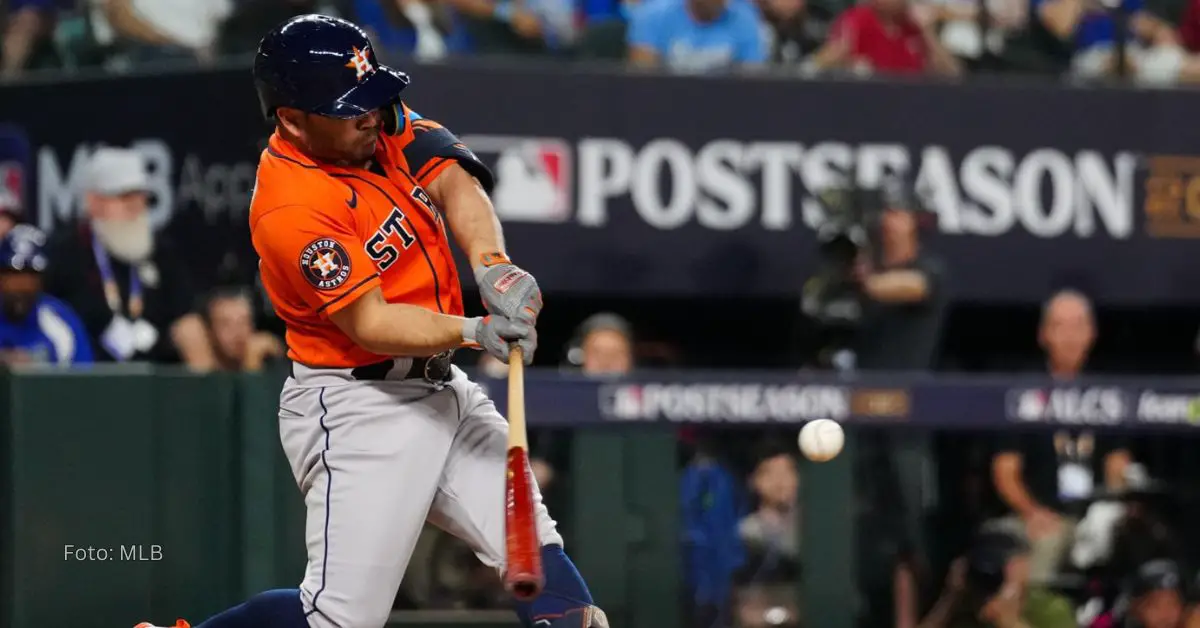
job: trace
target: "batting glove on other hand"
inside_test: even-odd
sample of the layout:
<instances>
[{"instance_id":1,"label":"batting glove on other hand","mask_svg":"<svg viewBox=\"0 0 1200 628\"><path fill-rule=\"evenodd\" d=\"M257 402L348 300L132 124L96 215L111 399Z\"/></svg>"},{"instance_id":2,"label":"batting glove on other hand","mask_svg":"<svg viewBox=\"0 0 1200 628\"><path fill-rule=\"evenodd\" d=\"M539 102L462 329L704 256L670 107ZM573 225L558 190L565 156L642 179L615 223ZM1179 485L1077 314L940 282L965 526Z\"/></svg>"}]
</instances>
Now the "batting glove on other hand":
<instances>
[{"instance_id":1,"label":"batting glove on other hand","mask_svg":"<svg viewBox=\"0 0 1200 628\"><path fill-rule=\"evenodd\" d=\"M463 330L463 338L469 346L477 346L507 364L511 347L515 345L522 349L523 361L526 365L531 364L537 345L537 336L533 325L524 321L508 319L502 316L491 315L481 318L465 319Z\"/></svg>"},{"instance_id":2,"label":"batting glove on other hand","mask_svg":"<svg viewBox=\"0 0 1200 628\"><path fill-rule=\"evenodd\" d=\"M534 324L542 308L543 304L540 288L532 275L511 263L502 253L491 253L483 255L482 264L475 272L483 304L489 313Z\"/></svg>"}]
</instances>

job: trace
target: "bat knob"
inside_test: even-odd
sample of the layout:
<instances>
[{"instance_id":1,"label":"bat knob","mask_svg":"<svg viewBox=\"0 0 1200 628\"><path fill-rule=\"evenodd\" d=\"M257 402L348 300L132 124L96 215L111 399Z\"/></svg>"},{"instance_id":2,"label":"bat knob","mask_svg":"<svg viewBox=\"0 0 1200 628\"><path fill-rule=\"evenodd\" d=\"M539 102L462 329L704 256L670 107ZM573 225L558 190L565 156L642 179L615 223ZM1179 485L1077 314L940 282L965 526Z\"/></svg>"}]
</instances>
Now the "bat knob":
<instances>
[{"instance_id":1,"label":"bat knob","mask_svg":"<svg viewBox=\"0 0 1200 628\"><path fill-rule=\"evenodd\" d=\"M531 574L517 574L508 578L506 582L506 587L510 593L516 600L524 602L532 601L540 595L544 586L544 582L539 578Z\"/></svg>"}]
</instances>

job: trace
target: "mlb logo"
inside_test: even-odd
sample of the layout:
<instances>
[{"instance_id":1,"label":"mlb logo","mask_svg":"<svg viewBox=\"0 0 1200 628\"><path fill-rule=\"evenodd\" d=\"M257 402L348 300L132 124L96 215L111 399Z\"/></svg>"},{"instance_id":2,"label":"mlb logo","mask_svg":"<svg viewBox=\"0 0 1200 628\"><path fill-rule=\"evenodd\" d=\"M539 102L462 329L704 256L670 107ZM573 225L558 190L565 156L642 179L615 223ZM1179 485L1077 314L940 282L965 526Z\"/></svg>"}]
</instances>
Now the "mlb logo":
<instances>
[{"instance_id":1,"label":"mlb logo","mask_svg":"<svg viewBox=\"0 0 1200 628\"><path fill-rule=\"evenodd\" d=\"M0 211L11 212L22 212L25 205L25 193L30 161L30 148L28 140L22 129L14 126L0 124Z\"/></svg>"},{"instance_id":2,"label":"mlb logo","mask_svg":"<svg viewBox=\"0 0 1200 628\"><path fill-rule=\"evenodd\" d=\"M600 388L600 406L602 417L620 420L637 420L643 418L645 412L643 390L640 385L611 385Z\"/></svg>"},{"instance_id":3,"label":"mlb logo","mask_svg":"<svg viewBox=\"0 0 1200 628\"><path fill-rule=\"evenodd\" d=\"M1043 419L1048 402L1048 397L1045 391L1033 389L1032 390L1014 391L1009 393L1007 406L1009 416L1018 420L1028 422L1035 422Z\"/></svg>"},{"instance_id":4,"label":"mlb logo","mask_svg":"<svg viewBox=\"0 0 1200 628\"><path fill-rule=\"evenodd\" d=\"M11 161L0 162L0 212L21 213L23 204L25 174L23 164Z\"/></svg>"},{"instance_id":5,"label":"mlb logo","mask_svg":"<svg viewBox=\"0 0 1200 628\"><path fill-rule=\"evenodd\" d=\"M476 135L462 138L463 143L491 168L496 178L496 186L492 194L492 200L500 220L526 222L559 223L570 219L572 206L572 156L569 143L560 138L543 138L511 136Z\"/></svg>"}]
</instances>

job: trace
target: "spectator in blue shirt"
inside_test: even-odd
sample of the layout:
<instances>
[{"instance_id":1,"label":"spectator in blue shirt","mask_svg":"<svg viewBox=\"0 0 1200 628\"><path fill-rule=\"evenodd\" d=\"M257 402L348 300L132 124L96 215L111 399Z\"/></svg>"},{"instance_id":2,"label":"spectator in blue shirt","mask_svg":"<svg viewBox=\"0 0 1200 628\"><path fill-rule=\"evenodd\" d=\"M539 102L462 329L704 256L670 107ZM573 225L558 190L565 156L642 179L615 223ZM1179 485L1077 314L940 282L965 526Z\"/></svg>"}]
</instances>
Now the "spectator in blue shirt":
<instances>
[{"instance_id":1,"label":"spectator in blue shirt","mask_svg":"<svg viewBox=\"0 0 1200 628\"><path fill-rule=\"evenodd\" d=\"M1200 64L1181 47L1177 33L1170 24L1147 11L1143 0L1030 0L1033 11L1044 30L1075 51L1072 61L1073 73L1082 78L1114 77L1118 66L1116 54L1118 38L1122 36L1118 28L1117 14L1127 16L1126 49L1127 75L1142 83L1163 85L1181 82L1195 82L1200 75Z\"/></svg>"},{"instance_id":2,"label":"spectator in blue shirt","mask_svg":"<svg viewBox=\"0 0 1200 628\"><path fill-rule=\"evenodd\" d=\"M79 316L60 300L42 292L41 274L46 264L43 248L45 236L33 226L19 225L0 240L0 362L7 364L53 364L61 366L90 363L93 359L90 342Z\"/></svg>"},{"instance_id":3,"label":"spectator in blue shirt","mask_svg":"<svg viewBox=\"0 0 1200 628\"><path fill-rule=\"evenodd\" d=\"M766 62L767 54L764 32L756 11L749 3L732 0L656 0L636 8L631 14L628 37L630 63L639 67L663 67L680 72L703 72L739 67L757 66Z\"/></svg>"}]
</instances>

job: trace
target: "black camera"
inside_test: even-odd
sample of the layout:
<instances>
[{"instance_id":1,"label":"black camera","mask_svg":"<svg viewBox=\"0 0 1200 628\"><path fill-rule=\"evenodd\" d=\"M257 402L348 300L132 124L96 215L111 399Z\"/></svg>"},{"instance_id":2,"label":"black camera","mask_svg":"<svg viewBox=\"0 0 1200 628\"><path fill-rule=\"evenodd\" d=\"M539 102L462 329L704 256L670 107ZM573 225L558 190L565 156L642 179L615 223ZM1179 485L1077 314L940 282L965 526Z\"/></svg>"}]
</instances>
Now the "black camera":
<instances>
[{"instance_id":1,"label":"black camera","mask_svg":"<svg viewBox=\"0 0 1200 628\"><path fill-rule=\"evenodd\" d=\"M854 275L854 266L864 250L870 250L878 216L883 208L882 197L878 190L867 190L856 188L837 188L827 190L819 196L824 212L824 220L817 226L816 233L818 242L817 271L803 286L801 310L820 325L829 328L855 328L862 316L861 289Z\"/></svg>"}]
</instances>

